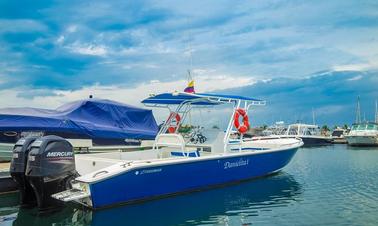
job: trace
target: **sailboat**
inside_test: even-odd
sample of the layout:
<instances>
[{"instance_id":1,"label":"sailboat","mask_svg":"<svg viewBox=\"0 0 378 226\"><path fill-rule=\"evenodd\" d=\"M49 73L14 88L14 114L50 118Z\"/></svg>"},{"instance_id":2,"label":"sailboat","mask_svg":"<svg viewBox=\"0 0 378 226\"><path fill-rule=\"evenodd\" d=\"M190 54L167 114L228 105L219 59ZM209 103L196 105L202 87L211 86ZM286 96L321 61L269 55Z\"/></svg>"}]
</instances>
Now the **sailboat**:
<instances>
[{"instance_id":1,"label":"sailboat","mask_svg":"<svg viewBox=\"0 0 378 226\"><path fill-rule=\"evenodd\" d=\"M376 100L375 107L375 121L373 122L366 121L361 121L360 106L360 101L359 96L357 102L356 116L356 120L354 124L352 125L351 130L348 135L345 136L346 139L349 145L354 146L378 146L378 109L377 102Z\"/></svg>"}]
</instances>

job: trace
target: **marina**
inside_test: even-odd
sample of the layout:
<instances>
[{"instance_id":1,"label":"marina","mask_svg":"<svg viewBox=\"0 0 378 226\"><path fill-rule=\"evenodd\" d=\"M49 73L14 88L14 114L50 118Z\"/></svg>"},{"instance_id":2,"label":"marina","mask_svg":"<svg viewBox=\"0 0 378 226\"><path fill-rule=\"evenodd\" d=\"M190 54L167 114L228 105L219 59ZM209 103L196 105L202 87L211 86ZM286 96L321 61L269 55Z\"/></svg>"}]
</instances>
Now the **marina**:
<instances>
[{"instance_id":1,"label":"marina","mask_svg":"<svg viewBox=\"0 0 378 226\"><path fill-rule=\"evenodd\" d=\"M38 215L35 209L19 209L17 194L9 194L0 196L0 221L2 225L33 225L40 226L57 224L64 225L122 225L126 224L135 225L231 225L335 225L343 224L354 225L374 225L378 220L376 213L378 207L377 192L378 150L373 147L351 147L341 144L327 146L299 149L292 161L282 172L266 177L228 186L130 205L116 207L97 211L93 211L77 206L66 206L63 210L47 215Z\"/></svg>"},{"instance_id":2,"label":"marina","mask_svg":"<svg viewBox=\"0 0 378 226\"><path fill-rule=\"evenodd\" d=\"M52 226L69 225L86 226L119 225L164 226L195 225L206 226L295 225L378 226L378 41L377 4L373 1L339 0L322 2L297 0L238 1L196 0L191 1L153 0L123 1L108 0L56 1L19 1L3 0L0 4L0 162L0 226Z\"/></svg>"}]
</instances>

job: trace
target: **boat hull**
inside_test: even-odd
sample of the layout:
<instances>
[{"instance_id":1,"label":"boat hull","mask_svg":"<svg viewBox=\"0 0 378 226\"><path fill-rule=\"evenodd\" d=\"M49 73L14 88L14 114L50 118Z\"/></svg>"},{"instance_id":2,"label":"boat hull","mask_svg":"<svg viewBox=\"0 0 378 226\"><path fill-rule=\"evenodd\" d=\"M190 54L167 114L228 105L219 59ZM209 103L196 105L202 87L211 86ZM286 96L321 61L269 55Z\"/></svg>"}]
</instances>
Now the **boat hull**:
<instances>
[{"instance_id":1,"label":"boat hull","mask_svg":"<svg viewBox=\"0 0 378 226\"><path fill-rule=\"evenodd\" d=\"M346 139L349 145L354 146L378 146L378 137L376 136L371 136L365 135L367 136L346 136Z\"/></svg>"},{"instance_id":2,"label":"boat hull","mask_svg":"<svg viewBox=\"0 0 378 226\"><path fill-rule=\"evenodd\" d=\"M332 140L330 137L316 136L306 136L288 135L272 135L268 136L265 136L269 139L270 138L300 138L303 142L303 146L307 147L318 146L328 145L332 144Z\"/></svg>"},{"instance_id":3,"label":"boat hull","mask_svg":"<svg viewBox=\"0 0 378 226\"><path fill-rule=\"evenodd\" d=\"M288 164L296 152L298 148L289 149L269 152L255 153L252 154L223 156L215 159L207 159L193 158L193 161L168 164L144 168L134 169L126 172L98 182L90 184L90 188L92 207L96 209L123 203L127 203L180 193L198 190L229 183L267 175L278 171Z\"/></svg>"},{"instance_id":4,"label":"boat hull","mask_svg":"<svg viewBox=\"0 0 378 226\"><path fill-rule=\"evenodd\" d=\"M304 144L304 146L317 146L330 145L332 143L332 139L319 137L308 137L300 136Z\"/></svg>"}]
</instances>

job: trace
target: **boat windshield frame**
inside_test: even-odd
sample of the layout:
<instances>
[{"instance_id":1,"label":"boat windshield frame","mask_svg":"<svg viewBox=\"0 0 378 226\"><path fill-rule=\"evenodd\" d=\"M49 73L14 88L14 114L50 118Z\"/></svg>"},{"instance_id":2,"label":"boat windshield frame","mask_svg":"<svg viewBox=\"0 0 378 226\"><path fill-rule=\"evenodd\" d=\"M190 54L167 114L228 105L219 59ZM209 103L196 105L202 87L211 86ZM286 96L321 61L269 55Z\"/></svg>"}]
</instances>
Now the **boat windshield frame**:
<instances>
[{"instance_id":1,"label":"boat windshield frame","mask_svg":"<svg viewBox=\"0 0 378 226\"><path fill-rule=\"evenodd\" d=\"M316 135L314 136L320 135L320 129L318 125L295 123L297 124L292 124L288 126L286 133L286 135L293 135L297 136L310 135Z\"/></svg>"},{"instance_id":2,"label":"boat windshield frame","mask_svg":"<svg viewBox=\"0 0 378 226\"><path fill-rule=\"evenodd\" d=\"M227 152L231 134L238 133L236 130L233 130L233 122L236 110L237 109L243 107L247 113L247 115L251 106L265 106L267 101L249 98L245 97L233 96L220 95L212 94L200 94L178 93L172 93L172 96L179 95L186 95L191 97L186 100L182 100L179 104L164 103L161 98L160 100L155 102L153 101L145 101L150 99L148 98L141 102L148 107L153 107L166 108L170 111L170 115L177 113L181 115L181 120L176 124L176 128L174 134L179 134L179 129L189 112L194 108L208 108L224 104L229 104L233 106L233 110L228 123L227 129L226 129L223 141L224 143L224 152ZM163 124L160 129L156 137L162 134L167 134L168 128L172 126L172 123L175 119L175 117L169 117ZM232 140L239 140L240 149L243 142L243 135L241 134L238 138ZM174 106L176 110L172 110Z\"/></svg>"}]
</instances>

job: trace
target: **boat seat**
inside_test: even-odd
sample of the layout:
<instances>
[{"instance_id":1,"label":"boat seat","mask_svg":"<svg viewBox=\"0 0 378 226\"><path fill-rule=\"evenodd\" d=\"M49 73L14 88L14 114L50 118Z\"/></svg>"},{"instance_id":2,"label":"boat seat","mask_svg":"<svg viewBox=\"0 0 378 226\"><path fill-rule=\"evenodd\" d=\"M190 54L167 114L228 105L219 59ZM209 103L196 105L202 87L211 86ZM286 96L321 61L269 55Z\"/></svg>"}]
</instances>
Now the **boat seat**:
<instances>
[{"instance_id":1,"label":"boat seat","mask_svg":"<svg viewBox=\"0 0 378 226\"><path fill-rule=\"evenodd\" d=\"M155 140L155 144L156 148L163 147L169 147L176 148L180 148L181 151L184 151L185 147L185 141L181 134L161 134L157 136Z\"/></svg>"},{"instance_id":2,"label":"boat seat","mask_svg":"<svg viewBox=\"0 0 378 226\"><path fill-rule=\"evenodd\" d=\"M194 150L192 151L186 151L182 152L178 151L173 151L171 152L171 156L189 157L200 157L200 153L199 150Z\"/></svg>"},{"instance_id":3,"label":"boat seat","mask_svg":"<svg viewBox=\"0 0 378 226\"><path fill-rule=\"evenodd\" d=\"M203 130L203 135L207 138L205 142L203 143L198 143L194 144L190 143L186 144L187 149L189 147L195 148L196 147L201 148L204 150L209 150L205 152L218 153L222 153L223 151L223 141L225 133L222 130L218 129L207 129Z\"/></svg>"}]
</instances>

